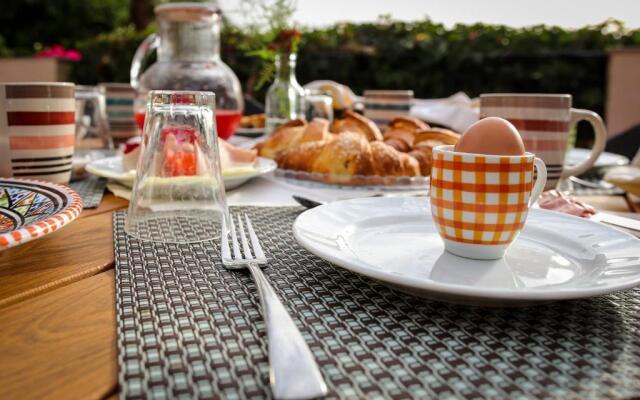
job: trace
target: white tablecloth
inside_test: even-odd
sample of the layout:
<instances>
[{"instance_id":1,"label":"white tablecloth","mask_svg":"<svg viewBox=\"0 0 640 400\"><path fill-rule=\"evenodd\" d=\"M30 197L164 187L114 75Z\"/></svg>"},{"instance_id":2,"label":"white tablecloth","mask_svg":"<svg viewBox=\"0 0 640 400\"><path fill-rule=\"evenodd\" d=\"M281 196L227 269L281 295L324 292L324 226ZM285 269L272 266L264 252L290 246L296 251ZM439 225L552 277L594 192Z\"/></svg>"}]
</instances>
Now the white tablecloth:
<instances>
[{"instance_id":1,"label":"white tablecloth","mask_svg":"<svg viewBox=\"0 0 640 400\"><path fill-rule=\"evenodd\" d=\"M292 199L292 195L296 195L315 200L327 202L360 197L367 197L382 193L394 195L405 193L423 193L420 191L413 190L405 191L385 191L362 189L332 188L328 186L318 187L319 185L308 184L306 183L296 184L287 182L280 178L277 178L272 175L256 178L237 188L227 192L227 199L228 205L285 206L299 205Z\"/></svg>"}]
</instances>

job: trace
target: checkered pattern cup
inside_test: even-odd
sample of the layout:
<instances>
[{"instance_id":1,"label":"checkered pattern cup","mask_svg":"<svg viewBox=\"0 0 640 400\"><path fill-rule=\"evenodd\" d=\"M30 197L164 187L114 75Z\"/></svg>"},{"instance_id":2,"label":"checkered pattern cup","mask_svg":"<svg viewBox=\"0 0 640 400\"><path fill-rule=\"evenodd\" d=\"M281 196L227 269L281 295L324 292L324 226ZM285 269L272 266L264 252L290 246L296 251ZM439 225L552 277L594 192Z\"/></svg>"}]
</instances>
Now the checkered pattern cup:
<instances>
[{"instance_id":1,"label":"checkered pattern cup","mask_svg":"<svg viewBox=\"0 0 640 400\"><path fill-rule=\"evenodd\" d=\"M464 257L478 259L500 259L522 229L526 220L529 207L535 203L543 190L546 182L547 172L543 161L530 153L520 156L511 156L489 155L455 152L452 146L439 146L433 149L433 163L431 179L431 204L433 220L448 252ZM534 183L534 165L537 171L537 177Z\"/></svg>"}]
</instances>

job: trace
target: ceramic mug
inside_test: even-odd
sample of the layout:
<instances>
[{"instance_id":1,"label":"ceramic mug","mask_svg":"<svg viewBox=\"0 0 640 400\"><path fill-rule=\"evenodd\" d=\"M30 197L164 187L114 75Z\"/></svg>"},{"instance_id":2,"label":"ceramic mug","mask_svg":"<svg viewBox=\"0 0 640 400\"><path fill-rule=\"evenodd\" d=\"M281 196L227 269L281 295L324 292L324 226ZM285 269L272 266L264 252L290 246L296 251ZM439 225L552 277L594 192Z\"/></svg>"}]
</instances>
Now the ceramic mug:
<instances>
[{"instance_id":1,"label":"ceramic mug","mask_svg":"<svg viewBox=\"0 0 640 400\"><path fill-rule=\"evenodd\" d=\"M130 84L120 83L100 83L98 86L104 88L106 99L106 110L111 136L116 145L125 142L130 138L138 135L138 127L134 115L134 101L136 97L136 92Z\"/></svg>"},{"instance_id":2,"label":"ceramic mug","mask_svg":"<svg viewBox=\"0 0 640 400\"><path fill-rule=\"evenodd\" d=\"M65 83L33 82L35 83L0 83L0 176L10 176L46 180L58 183L68 183L71 175L75 138L75 94L74 83Z\"/></svg>"},{"instance_id":3,"label":"ceramic mug","mask_svg":"<svg viewBox=\"0 0 640 400\"><path fill-rule=\"evenodd\" d=\"M520 156L511 156L489 155L454 152L454 146L439 146L433 149L433 161L430 190L432 218L448 252L464 257L478 259L500 259L523 227L530 207L535 203L545 187L547 172L543 161L530 152ZM534 184L534 165L538 173Z\"/></svg>"},{"instance_id":4,"label":"ceramic mug","mask_svg":"<svg viewBox=\"0 0 640 400\"><path fill-rule=\"evenodd\" d=\"M607 135L606 128L600 116L592 111L572 108L572 96L567 94L482 94L480 98L480 118L491 116L506 118L518 129L523 139L526 151L533 153L545 162L549 174L545 190L554 189L562 178L579 175L591 168L604 149ZM594 129L595 139L589 158L579 165L571 166L564 166L570 133L577 123L583 120L589 122Z\"/></svg>"},{"instance_id":5,"label":"ceramic mug","mask_svg":"<svg viewBox=\"0 0 640 400\"><path fill-rule=\"evenodd\" d=\"M382 129L386 128L391 121L396 117L409 114L414 101L414 94L412 90L365 90L363 95L364 99L364 116L372 120Z\"/></svg>"}]
</instances>

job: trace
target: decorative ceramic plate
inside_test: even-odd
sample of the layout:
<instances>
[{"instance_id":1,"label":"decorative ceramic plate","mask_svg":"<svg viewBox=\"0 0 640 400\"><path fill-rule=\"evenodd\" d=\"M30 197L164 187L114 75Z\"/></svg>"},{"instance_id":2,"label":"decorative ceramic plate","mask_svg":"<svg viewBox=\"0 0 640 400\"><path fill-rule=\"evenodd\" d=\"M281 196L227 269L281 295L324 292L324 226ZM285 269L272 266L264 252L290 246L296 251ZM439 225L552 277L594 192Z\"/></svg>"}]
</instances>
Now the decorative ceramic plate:
<instances>
[{"instance_id":1,"label":"decorative ceramic plate","mask_svg":"<svg viewBox=\"0 0 640 400\"><path fill-rule=\"evenodd\" d=\"M624 156L607 152L603 152L596 160L593 167L600 168L625 165L629 164L629 159ZM570 165L576 165L580 164L589 158L591 151L590 149L578 148L574 148L568 151L565 161L565 164Z\"/></svg>"},{"instance_id":2,"label":"decorative ceramic plate","mask_svg":"<svg viewBox=\"0 0 640 400\"><path fill-rule=\"evenodd\" d=\"M93 161L86 166L86 170L92 174L102 177L114 180L120 184L128 187L132 187L136 174L135 170L126 171L123 165L121 156L116 156ZM258 157L256 164L248 167L241 167L225 170L223 172L223 179L227 190L233 189L243 184L253 178L273 171L278 167L274 160Z\"/></svg>"},{"instance_id":3,"label":"decorative ceramic plate","mask_svg":"<svg viewBox=\"0 0 640 400\"><path fill-rule=\"evenodd\" d=\"M9 178L0 178L0 251L38 238L48 234L66 225L75 219L82 210L82 200L78 194L66 186L40 181Z\"/></svg>"},{"instance_id":4,"label":"decorative ceramic plate","mask_svg":"<svg viewBox=\"0 0 640 400\"><path fill-rule=\"evenodd\" d=\"M640 240L628 234L599 223L547 210L531 209L524 229L508 249L504 259L484 261L459 257L444 251L444 246L433 223L429 200L425 198L380 197L356 199L326 204L309 210L301 214L294 223L294 235L302 246L322 258L354 272L365 275L419 296L461 303L504 306L596 296L640 285Z\"/></svg>"}]
</instances>

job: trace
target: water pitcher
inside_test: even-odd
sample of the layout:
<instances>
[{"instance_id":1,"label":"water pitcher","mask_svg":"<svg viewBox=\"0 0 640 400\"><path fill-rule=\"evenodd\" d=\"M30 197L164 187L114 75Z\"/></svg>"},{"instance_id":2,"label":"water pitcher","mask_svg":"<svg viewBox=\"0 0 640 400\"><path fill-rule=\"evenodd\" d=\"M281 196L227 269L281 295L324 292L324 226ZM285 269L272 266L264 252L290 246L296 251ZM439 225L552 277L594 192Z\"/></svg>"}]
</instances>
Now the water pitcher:
<instances>
[{"instance_id":1,"label":"water pitcher","mask_svg":"<svg viewBox=\"0 0 640 400\"><path fill-rule=\"evenodd\" d=\"M240 84L235 74L220 58L220 32L221 18L219 10L212 5L197 3L170 3L159 5L154 9L159 26L159 33L150 35L140 45L134 56L131 67L131 84L137 91L136 117L141 129L144 121L147 97L149 90L177 90L210 91L215 93L216 103L216 122L219 136L226 139L233 134L239 124L243 109L243 99ZM152 50L157 50L157 61L141 73L143 63Z\"/></svg>"}]
</instances>

